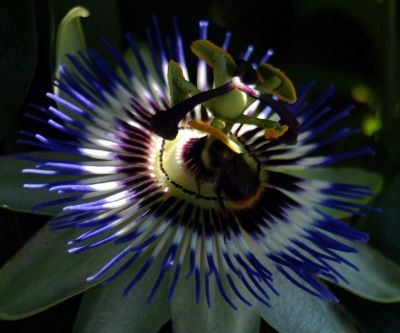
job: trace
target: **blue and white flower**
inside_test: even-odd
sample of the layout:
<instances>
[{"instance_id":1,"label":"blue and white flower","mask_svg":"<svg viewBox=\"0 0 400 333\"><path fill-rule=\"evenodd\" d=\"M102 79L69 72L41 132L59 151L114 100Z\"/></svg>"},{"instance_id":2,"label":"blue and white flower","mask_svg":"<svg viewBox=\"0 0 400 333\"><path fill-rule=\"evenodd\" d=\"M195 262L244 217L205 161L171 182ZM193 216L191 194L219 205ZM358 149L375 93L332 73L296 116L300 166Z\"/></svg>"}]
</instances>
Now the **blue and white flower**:
<instances>
[{"instance_id":1,"label":"blue and white flower","mask_svg":"<svg viewBox=\"0 0 400 333\"><path fill-rule=\"evenodd\" d=\"M289 79L278 69L266 64L273 52L269 49L261 60L253 59L251 45L236 60L228 54L230 34L217 46L207 40L207 22L200 22L200 39L191 46L198 59L197 74L193 76L186 64L187 52L175 21L173 42L166 43L155 20L153 33L148 33L145 47L151 57L145 57L143 51L131 35L126 36L133 56L134 67L114 47L106 43L118 66L117 72L92 49L69 57L76 74L62 66L55 82L56 92L47 94L58 106L38 109L40 115L33 116L62 134L53 137L45 133L26 132L24 142L60 153L60 160L35 159L38 165L23 172L45 175L71 175L66 181L25 184L26 188L39 188L60 193L62 198L34 207L39 209L53 205L62 205L62 212L50 221L52 229L78 228L82 233L68 243L71 255L112 243L119 249L118 254L87 278L113 280L133 266L139 267L124 290L127 295L158 261L158 276L147 296L150 303L162 283L169 283L168 296L172 303L177 285L193 279L195 283L195 299L198 303L203 297L212 308L209 290L210 281L214 281L226 302L234 309L241 303L249 306L260 303L270 307L272 298L279 296L281 291L275 280L283 278L316 297L331 301L337 300L320 279L346 284L347 280L338 267L357 268L346 256L356 251L355 244L367 242L368 236L340 219L347 214L364 215L365 210L378 210L365 204L365 198L375 195L369 186L304 178L302 172L321 168L348 158L373 153L373 149L365 148L333 155L318 155L320 148L357 133L356 129L343 128L331 135L324 135L329 128L351 113L352 106L338 111L325 105L334 92L331 86L312 104L305 99L313 83L295 91Z\"/></svg>"}]
</instances>

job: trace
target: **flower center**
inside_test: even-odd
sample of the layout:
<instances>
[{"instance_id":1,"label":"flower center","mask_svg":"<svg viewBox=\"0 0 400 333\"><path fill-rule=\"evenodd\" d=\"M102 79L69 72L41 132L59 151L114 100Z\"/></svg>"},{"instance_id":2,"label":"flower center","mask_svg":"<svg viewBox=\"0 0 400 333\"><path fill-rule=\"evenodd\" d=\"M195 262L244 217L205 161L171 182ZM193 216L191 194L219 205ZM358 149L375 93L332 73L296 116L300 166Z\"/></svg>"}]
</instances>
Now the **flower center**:
<instances>
[{"instance_id":1,"label":"flower center","mask_svg":"<svg viewBox=\"0 0 400 333\"><path fill-rule=\"evenodd\" d=\"M151 129L160 137L160 148L156 159L155 173L159 180L165 187L166 192L170 191L177 195L193 201L196 205L217 206L221 208L244 209L252 206L263 193L265 186L262 180L266 178L258 162L231 131L234 126L246 124L263 129L265 141L279 140L287 144L297 143L298 122L282 102L293 103L296 99L296 93L289 79L278 69L265 63L255 70L250 63L243 60L235 60L224 50L208 41L202 40L192 43L192 51L213 69L214 80L212 89L201 91L184 77L183 72L178 63L171 61L168 68L168 87L170 91L171 108L164 110L159 110L150 120ZM262 109L251 113L245 112L256 100L272 109L280 117L279 121L257 117ZM206 122L194 119L188 120L188 113L196 108L205 108L211 116Z\"/></svg>"},{"instance_id":2,"label":"flower center","mask_svg":"<svg viewBox=\"0 0 400 333\"><path fill-rule=\"evenodd\" d=\"M162 139L159 140L159 148L156 154L154 172L158 180L164 187L165 192L189 201L196 205L206 208L228 209L244 209L252 206L258 199L262 193L265 186L266 173L260 171L259 163L245 149L242 155L234 152L221 141L210 135L205 135L199 131L188 129L181 129L176 139L171 141Z\"/></svg>"}]
</instances>

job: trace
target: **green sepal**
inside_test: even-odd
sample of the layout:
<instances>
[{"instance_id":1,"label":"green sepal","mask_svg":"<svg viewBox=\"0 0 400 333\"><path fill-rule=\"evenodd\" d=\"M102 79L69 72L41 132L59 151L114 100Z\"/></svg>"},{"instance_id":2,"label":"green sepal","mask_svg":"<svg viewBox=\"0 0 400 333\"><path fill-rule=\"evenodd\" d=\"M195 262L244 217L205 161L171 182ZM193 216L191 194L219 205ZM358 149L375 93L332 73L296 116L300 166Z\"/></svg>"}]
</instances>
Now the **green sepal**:
<instances>
[{"instance_id":1,"label":"green sepal","mask_svg":"<svg viewBox=\"0 0 400 333\"><path fill-rule=\"evenodd\" d=\"M47 224L7 263L0 269L0 320L15 320L27 317L47 309L100 283L101 279L90 282L85 281L87 277L97 272L115 255L121 251L121 247L111 243L104 245L100 248L94 249L77 254L68 254L67 249L67 243L81 234L82 230L71 229L59 231L50 231Z\"/></svg>"},{"instance_id":2,"label":"green sepal","mask_svg":"<svg viewBox=\"0 0 400 333\"><path fill-rule=\"evenodd\" d=\"M257 69L257 73L259 78L261 82L256 88L263 93L267 93L272 94L276 96L281 100L287 103L292 104L296 102L297 98L296 90L292 82L286 75L286 74L279 69L269 64L261 64Z\"/></svg>"}]
</instances>

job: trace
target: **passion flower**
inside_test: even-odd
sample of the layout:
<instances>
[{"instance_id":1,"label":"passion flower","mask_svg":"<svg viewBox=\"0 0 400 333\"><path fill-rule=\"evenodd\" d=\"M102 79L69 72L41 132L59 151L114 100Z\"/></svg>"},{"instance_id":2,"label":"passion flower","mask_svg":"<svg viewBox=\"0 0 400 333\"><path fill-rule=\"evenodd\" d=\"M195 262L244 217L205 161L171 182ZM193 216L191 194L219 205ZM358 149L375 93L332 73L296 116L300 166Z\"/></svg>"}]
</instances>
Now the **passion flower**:
<instances>
[{"instance_id":1,"label":"passion flower","mask_svg":"<svg viewBox=\"0 0 400 333\"><path fill-rule=\"evenodd\" d=\"M319 279L324 279L343 284L349 283L337 267L346 266L358 270L344 254L356 252L355 243L368 241L368 236L340 219L347 214L363 215L364 210L378 210L362 202L366 197L374 195L369 186L302 178L302 171L324 167L350 157L373 153L369 147L334 155L318 156L318 149L359 132L353 129L343 128L333 135L320 139L320 135L350 113L352 106L341 110L333 110L324 106L333 92L331 86L315 103L307 104L306 96L313 83L296 91L290 79L280 70L268 63L271 51L260 61L252 59L252 45L239 58L228 54L229 34L219 47L207 39L207 22L200 22L200 39L191 44L191 49L198 60L197 83L192 83L185 61L186 54L176 21L174 48L167 52L161 33L155 20L155 35L148 34L148 44L139 46L130 34L127 38L139 72L135 72L122 54L106 42L118 66L117 72L91 49L69 57L78 75L61 66L56 83L58 94L48 93L48 97L57 103L58 107L38 108L42 116L36 116L64 135L63 139L40 133L25 133L29 137L25 142L75 158L49 160L37 158L36 168L24 169L26 173L77 176L67 180L40 184L25 184L27 188L42 188L60 193L63 198L36 206L35 210L52 205L63 205L62 212L49 222L52 229L76 228L83 231L69 242L71 256L113 242L119 253L86 279L90 281L106 278L109 283L133 266L138 268L124 291L127 295L153 266L157 264L158 276L148 294L149 304L162 284L168 283L169 301L173 301L177 285L186 283L185 279L194 279L196 303L203 297L211 308L210 281L216 284L222 297L234 310L240 302L249 306L260 303L270 307L271 298L280 296L282 282L276 285L275 280L284 279L314 296L325 300L336 301L335 297ZM144 58L143 49L149 50L150 58Z\"/></svg>"}]
</instances>

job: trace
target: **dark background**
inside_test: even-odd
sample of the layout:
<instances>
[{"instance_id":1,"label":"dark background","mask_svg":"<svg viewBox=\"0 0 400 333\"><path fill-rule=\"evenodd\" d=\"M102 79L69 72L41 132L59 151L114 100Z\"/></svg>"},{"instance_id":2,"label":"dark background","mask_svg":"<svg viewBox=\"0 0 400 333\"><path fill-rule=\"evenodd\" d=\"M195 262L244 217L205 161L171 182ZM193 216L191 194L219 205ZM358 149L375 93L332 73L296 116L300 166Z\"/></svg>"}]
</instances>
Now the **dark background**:
<instances>
[{"instance_id":1,"label":"dark background","mask_svg":"<svg viewBox=\"0 0 400 333\"><path fill-rule=\"evenodd\" d=\"M104 51L99 38L105 36L121 49L125 47L123 32L129 31L141 38L153 15L157 15L165 31L172 31L171 16L177 16L185 39L188 43L197 38L197 21L204 18L210 21L209 38L216 42L222 42L225 28L233 32L232 52L240 52L250 43L256 47L255 56L260 58L268 47L276 51L271 63L284 70L297 86L316 79L318 83L314 94L321 92L328 83L335 83L338 92L332 103L337 106L346 105L350 100L356 104L356 110L345 125L361 126L366 136L350 141L350 146L370 145L377 149L376 156L351 160L351 164L381 173L385 179L385 188L376 203L384 208L384 213L362 221L356 220L351 221L370 232L372 244L393 260L400 262L400 210L398 206L400 149L399 91L398 32L396 0L301 0L261 1L247 0L169 1L155 0L129 1L84 0L80 1L57 0L41 1L22 0L18 1L2 0L0 6L0 116L0 154L10 154L30 149L16 143L19 130L32 126L23 115L29 108L29 103L48 105L43 94L51 89L51 78L54 68L54 39L56 26L68 10L78 4L86 6L92 14L82 22L89 46ZM400 332L400 304L385 305L369 302L338 289L336 293L362 332ZM77 296L44 312L16 322L0 322L0 332L70 332L81 299ZM0 210L0 266L8 260L47 219L24 213ZM334 145L335 152L349 146L349 141ZM274 331L264 324L262 331L267 332ZM164 332L171 331L168 324Z\"/></svg>"}]
</instances>

